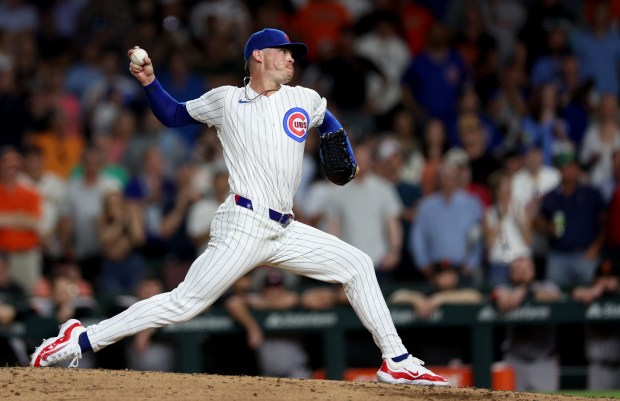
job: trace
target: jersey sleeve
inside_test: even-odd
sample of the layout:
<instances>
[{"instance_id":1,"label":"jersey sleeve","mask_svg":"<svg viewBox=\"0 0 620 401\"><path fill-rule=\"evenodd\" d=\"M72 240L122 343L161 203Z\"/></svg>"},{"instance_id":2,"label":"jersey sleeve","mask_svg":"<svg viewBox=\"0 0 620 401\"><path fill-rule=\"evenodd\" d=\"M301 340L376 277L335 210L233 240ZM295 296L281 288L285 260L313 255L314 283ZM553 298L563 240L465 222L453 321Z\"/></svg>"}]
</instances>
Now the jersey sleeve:
<instances>
[{"instance_id":1,"label":"jersey sleeve","mask_svg":"<svg viewBox=\"0 0 620 401\"><path fill-rule=\"evenodd\" d=\"M213 126L218 127L222 125L224 110L225 97L229 87L218 87L204 94L199 98L192 100L186 102L186 108L191 117L209 126Z\"/></svg>"},{"instance_id":2,"label":"jersey sleeve","mask_svg":"<svg viewBox=\"0 0 620 401\"><path fill-rule=\"evenodd\" d=\"M327 105L326 99L322 97L315 91L311 90L312 107L312 111L311 122L310 127L316 127L322 124L326 109Z\"/></svg>"}]
</instances>

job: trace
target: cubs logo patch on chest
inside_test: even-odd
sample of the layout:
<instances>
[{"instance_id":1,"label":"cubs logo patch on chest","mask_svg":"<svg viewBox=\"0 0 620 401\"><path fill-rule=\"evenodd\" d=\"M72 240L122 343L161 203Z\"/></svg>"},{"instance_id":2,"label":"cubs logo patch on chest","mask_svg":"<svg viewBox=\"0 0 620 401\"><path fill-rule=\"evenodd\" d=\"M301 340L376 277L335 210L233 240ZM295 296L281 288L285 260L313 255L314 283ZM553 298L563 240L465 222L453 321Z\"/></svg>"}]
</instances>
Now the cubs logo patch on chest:
<instances>
[{"instance_id":1,"label":"cubs logo patch on chest","mask_svg":"<svg viewBox=\"0 0 620 401\"><path fill-rule=\"evenodd\" d=\"M303 142L307 135L310 121L308 113L303 108L295 107L286 112L283 119L283 128L286 134L297 142Z\"/></svg>"}]
</instances>

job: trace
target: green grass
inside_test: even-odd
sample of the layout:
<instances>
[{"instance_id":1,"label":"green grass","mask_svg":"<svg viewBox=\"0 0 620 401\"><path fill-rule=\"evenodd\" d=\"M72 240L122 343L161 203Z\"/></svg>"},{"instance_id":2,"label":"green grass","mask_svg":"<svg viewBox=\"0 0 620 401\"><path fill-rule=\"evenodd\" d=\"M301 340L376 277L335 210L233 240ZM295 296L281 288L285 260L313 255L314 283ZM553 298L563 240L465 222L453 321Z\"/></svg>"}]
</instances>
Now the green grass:
<instances>
[{"instance_id":1,"label":"green grass","mask_svg":"<svg viewBox=\"0 0 620 401\"><path fill-rule=\"evenodd\" d=\"M585 390L563 390L556 393L558 394L562 394L580 396L588 397L607 398L616 398L620 399L620 390L593 391Z\"/></svg>"}]
</instances>

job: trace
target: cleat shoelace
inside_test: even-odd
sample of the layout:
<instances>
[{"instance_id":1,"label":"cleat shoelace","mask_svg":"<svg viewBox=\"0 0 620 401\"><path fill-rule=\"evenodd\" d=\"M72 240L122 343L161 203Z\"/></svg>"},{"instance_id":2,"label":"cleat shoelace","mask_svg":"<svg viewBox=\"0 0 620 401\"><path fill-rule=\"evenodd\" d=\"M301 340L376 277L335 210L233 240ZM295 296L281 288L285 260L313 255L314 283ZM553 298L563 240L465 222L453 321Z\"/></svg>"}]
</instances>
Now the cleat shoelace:
<instances>
[{"instance_id":1,"label":"cleat shoelace","mask_svg":"<svg viewBox=\"0 0 620 401\"><path fill-rule=\"evenodd\" d=\"M79 361L80 357L78 354L74 354L74 357L68 367L69 368L77 368L78 366Z\"/></svg>"},{"instance_id":2,"label":"cleat shoelace","mask_svg":"<svg viewBox=\"0 0 620 401\"><path fill-rule=\"evenodd\" d=\"M424 366L425 364L425 362L415 357L412 357L415 363L420 364L418 365Z\"/></svg>"}]
</instances>

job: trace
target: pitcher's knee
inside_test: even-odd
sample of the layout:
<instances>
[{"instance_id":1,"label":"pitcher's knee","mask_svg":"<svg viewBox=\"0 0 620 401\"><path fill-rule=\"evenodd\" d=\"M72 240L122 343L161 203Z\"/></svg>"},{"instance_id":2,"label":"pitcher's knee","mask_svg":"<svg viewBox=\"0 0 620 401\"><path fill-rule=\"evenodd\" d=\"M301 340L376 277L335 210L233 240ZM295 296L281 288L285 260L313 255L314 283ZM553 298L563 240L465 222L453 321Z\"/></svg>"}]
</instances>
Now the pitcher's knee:
<instances>
[{"instance_id":1,"label":"pitcher's knee","mask_svg":"<svg viewBox=\"0 0 620 401\"><path fill-rule=\"evenodd\" d=\"M198 315L198 314L209 306L201 299L185 295L183 296L179 294L175 289L170 294L170 299L169 308L175 312L175 322L183 322L189 320Z\"/></svg>"},{"instance_id":2,"label":"pitcher's knee","mask_svg":"<svg viewBox=\"0 0 620 401\"><path fill-rule=\"evenodd\" d=\"M353 269L348 271L349 274L345 277L344 284L352 282L359 278L363 278L365 279L370 276L374 275L374 265L371 258L366 254L360 251L358 256L353 262L352 260Z\"/></svg>"}]
</instances>

